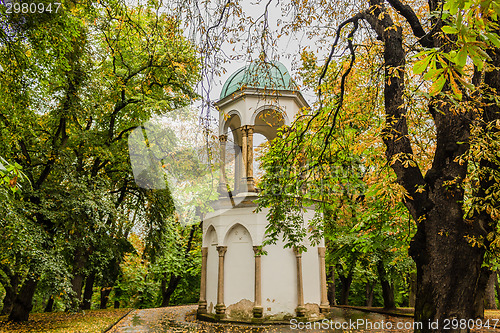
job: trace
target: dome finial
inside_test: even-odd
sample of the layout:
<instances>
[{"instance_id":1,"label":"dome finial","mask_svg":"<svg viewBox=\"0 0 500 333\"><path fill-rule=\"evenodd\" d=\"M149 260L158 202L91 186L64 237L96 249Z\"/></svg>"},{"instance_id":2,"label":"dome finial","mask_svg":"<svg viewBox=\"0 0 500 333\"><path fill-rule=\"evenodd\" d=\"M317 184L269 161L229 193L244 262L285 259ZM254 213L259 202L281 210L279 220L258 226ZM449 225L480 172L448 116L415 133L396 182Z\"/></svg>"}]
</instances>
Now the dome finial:
<instances>
[{"instance_id":1,"label":"dome finial","mask_svg":"<svg viewBox=\"0 0 500 333\"><path fill-rule=\"evenodd\" d=\"M259 56L259 60L263 63L267 62L266 61L266 57L267 58L265 50L262 50Z\"/></svg>"}]
</instances>

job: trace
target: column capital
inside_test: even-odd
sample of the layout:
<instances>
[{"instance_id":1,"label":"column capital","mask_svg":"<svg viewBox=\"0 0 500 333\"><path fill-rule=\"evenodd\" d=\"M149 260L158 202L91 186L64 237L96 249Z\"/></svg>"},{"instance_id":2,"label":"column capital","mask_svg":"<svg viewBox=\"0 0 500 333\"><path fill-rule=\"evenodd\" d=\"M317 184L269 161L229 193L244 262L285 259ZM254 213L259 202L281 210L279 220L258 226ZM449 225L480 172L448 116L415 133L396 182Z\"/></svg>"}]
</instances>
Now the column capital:
<instances>
[{"instance_id":1,"label":"column capital","mask_svg":"<svg viewBox=\"0 0 500 333\"><path fill-rule=\"evenodd\" d=\"M223 134L219 136L219 141L222 142L226 142L228 137L227 135Z\"/></svg>"},{"instance_id":2,"label":"column capital","mask_svg":"<svg viewBox=\"0 0 500 333\"><path fill-rule=\"evenodd\" d=\"M245 136L249 135L253 135L255 126L253 125L245 125L241 126L241 129L244 134L246 134Z\"/></svg>"},{"instance_id":3,"label":"column capital","mask_svg":"<svg viewBox=\"0 0 500 333\"><path fill-rule=\"evenodd\" d=\"M242 136L245 137L248 135L248 125L243 125L242 127L241 125Z\"/></svg>"},{"instance_id":4,"label":"column capital","mask_svg":"<svg viewBox=\"0 0 500 333\"><path fill-rule=\"evenodd\" d=\"M261 254L262 246L253 246L253 249L255 256L259 256L260 258Z\"/></svg>"},{"instance_id":5,"label":"column capital","mask_svg":"<svg viewBox=\"0 0 500 333\"><path fill-rule=\"evenodd\" d=\"M253 135L254 131L254 125L246 125L248 134L249 136Z\"/></svg>"},{"instance_id":6,"label":"column capital","mask_svg":"<svg viewBox=\"0 0 500 333\"><path fill-rule=\"evenodd\" d=\"M324 258L326 253L326 247L318 247L318 253L319 257Z\"/></svg>"},{"instance_id":7,"label":"column capital","mask_svg":"<svg viewBox=\"0 0 500 333\"><path fill-rule=\"evenodd\" d=\"M201 247L201 249L202 257L206 257L208 254L208 247Z\"/></svg>"},{"instance_id":8,"label":"column capital","mask_svg":"<svg viewBox=\"0 0 500 333\"><path fill-rule=\"evenodd\" d=\"M217 246L216 248L219 254L219 257L224 257L227 250L227 246Z\"/></svg>"}]
</instances>

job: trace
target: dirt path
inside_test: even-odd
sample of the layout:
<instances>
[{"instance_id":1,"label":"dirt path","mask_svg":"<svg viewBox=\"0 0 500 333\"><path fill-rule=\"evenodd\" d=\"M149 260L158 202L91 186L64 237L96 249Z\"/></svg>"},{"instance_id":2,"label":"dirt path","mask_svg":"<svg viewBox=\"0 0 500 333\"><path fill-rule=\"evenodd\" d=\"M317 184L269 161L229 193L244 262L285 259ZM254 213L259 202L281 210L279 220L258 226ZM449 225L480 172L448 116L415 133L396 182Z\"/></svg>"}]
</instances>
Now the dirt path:
<instances>
[{"instance_id":1,"label":"dirt path","mask_svg":"<svg viewBox=\"0 0 500 333\"><path fill-rule=\"evenodd\" d=\"M196 328L197 324L194 322L190 322L186 321L186 315L189 319L189 313L193 313L192 317L194 320L194 311L196 311L197 305L188 305L184 306L180 306L148 309L140 309L134 310L110 329L107 333L128 333L139 332L143 333L150 332L197 332Z\"/></svg>"},{"instance_id":2,"label":"dirt path","mask_svg":"<svg viewBox=\"0 0 500 333\"><path fill-rule=\"evenodd\" d=\"M220 324L203 322L195 320L197 305L188 305L162 308L134 310L114 326L108 333L139 333L159 332L186 333L190 332L211 333L289 333L302 332L315 333L338 332L376 332L399 333L412 332L413 319L408 317L396 317L383 314L362 312L351 309L343 310L332 309L332 319L316 323L315 327L313 323L301 323L293 322L289 325L275 325L259 326L232 324ZM495 331L500 332L499 330L473 330L473 332L488 332Z\"/></svg>"},{"instance_id":3,"label":"dirt path","mask_svg":"<svg viewBox=\"0 0 500 333\"><path fill-rule=\"evenodd\" d=\"M221 324L201 322L195 320L195 314L197 305L189 305L185 306L181 306L151 309L135 310L125 317L110 330L109 333L132 333L139 332L143 333L154 332L191 332L214 333L241 333L245 332L260 333L286 333L306 331L312 333L335 332L343 332L352 331L349 328L345 329L332 329L325 329L303 326L304 329L297 323L290 325L275 325L259 326L232 324ZM371 317L372 322L384 320L387 322L387 316L376 314ZM337 322L342 325L344 319L340 318L328 324L333 326ZM411 332L408 330L389 330L386 332ZM360 333L364 330L356 330ZM408 322L412 319L406 319Z\"/></svg>"}]
</instances>

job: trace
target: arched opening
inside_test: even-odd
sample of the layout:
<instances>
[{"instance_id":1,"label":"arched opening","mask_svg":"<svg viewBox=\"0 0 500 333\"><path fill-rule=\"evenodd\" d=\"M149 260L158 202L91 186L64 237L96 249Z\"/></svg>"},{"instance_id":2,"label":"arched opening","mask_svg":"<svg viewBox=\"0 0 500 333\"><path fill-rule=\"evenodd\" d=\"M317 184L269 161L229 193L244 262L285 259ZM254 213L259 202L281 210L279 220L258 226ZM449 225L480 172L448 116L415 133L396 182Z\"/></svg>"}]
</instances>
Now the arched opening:
<instances>
[{"instance_id":1,"label":"arched opening","mask_svg":"<svg viewBox=\"0 0 500 333\"><path fill-rule=\"evenodd\" d=\"M255 133L253 137L253 157L254 155L253 164L253 174L255 185L259 189L259 185L262 175L263 177L263 171L261 168L261 158L264 153L264 148L268 140L263 134L259 133Z\"/></svg>"},{"instance_id":2,"label":"arched opening","mask_svg":"<svg viewBox=\"0 0 500 333\"><path fill-rule=\"evenodd\" d=\"M216 247L218 244L217 234L214 227L210 226L208 229L203 241L204 242L204 246L208 248L207 257L206 291L207 311L212 313L217 302L217 295L218 273L218 253Z\"/></svg>"},{"instance_id":3,"label":"arched opening","mask_svg":"<svg viewBox=\"0 0 500 333\"><path fill-rule=\"evenodd\" d=\"M256 188L257 187L258 189L260 180L263 175L263 171L261 168L261 162L260 158L265 153L264 148L268 141L272 141L277 135L278 129L285 125L285 119L282 111L278 108L270 106L267 106L256 111L253 118L254 125L253 146L253 176Z\"/></svg>"},{"instance_id":4,"label":"arched opening","mask_svg":"<svg viewBox=\"0 0 500 333\"><path fill-rule=\"evenodd\" d=\"M264 108L257 110L253 117L254 131L255 133L259 133L265 136L267 140L272 141L277 135L278 129L285 125L285 119L282 110L276 107L269 106Z\"/></svg>"},{"instance_id":5,"label":"arched opening","mask_svg":"<svg viewBox=\"0 0 500 333\"><path fill-rule=\"evenodd\" d=\"M226 181L229 186L230 191L237 191L243 173L242 169L243 165L241 143L242 145L241 120L238 111L234 110L228 113L228 117L224 123L223 128L223 132L227 137L225 148L225 159L224 164L226 179Z\"/></svg>"},{"instance_id":6,"label":"arched opening","mask_svg":"<svg viewBox=\"0 0 500 333\"><path fill-rule=\"evenodd\" d=\"M242 225L238 223L230 228L225 237L225 243L227 246L227 251L225 255L224 297L226 306L236 303L243 299L254 301L254 278L255 274L254 259L254 254L252 240L249 231Z\"/></svg>"},{"instance_id":7,"label":"arched opening","mask_svg":"<svg viewBox=\"0 0 500 333\"><path fill-rule=\"evenodd\" d=\"M239 178L241 178L242 158L242 152L241 147L238 140L238 129L234 130L227 131L227 138L225 155L226 157L225 165L226 181L229 186L230 190L234 192L237 189Z\"/></svg>"}]
</instances>

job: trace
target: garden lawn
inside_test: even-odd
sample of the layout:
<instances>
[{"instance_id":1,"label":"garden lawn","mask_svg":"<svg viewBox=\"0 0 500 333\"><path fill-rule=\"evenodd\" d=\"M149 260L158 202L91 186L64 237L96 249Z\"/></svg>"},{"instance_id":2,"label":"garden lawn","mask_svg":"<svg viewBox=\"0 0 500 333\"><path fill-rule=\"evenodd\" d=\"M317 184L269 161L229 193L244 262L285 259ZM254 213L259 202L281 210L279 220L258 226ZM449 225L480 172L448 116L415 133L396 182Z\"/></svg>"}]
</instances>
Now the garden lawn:
<instances>
[{"instance_id":1,"label":"garden lawn","mask_svg":"<svg viewBox=\"0 0 500 333\"><path fill-rule=\"evenodd\" d=\"M7 322L7 316L0 317L0 332L34 332L43 333L47 332L54 333L84 333L82 332L97 333L106 330L109 326L113 324L124 315L130 311L130 309L108 309L104 310L88 310L76 313L57 312L51 313L36 313L30 314L28 322L18 323Z\"/></svg>"}]
</instances>

